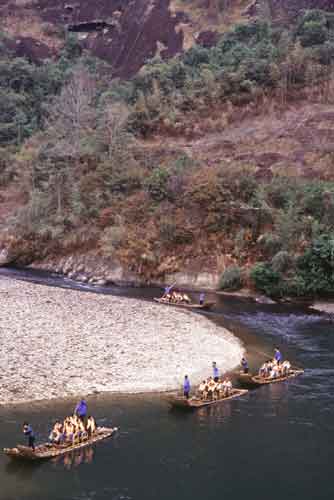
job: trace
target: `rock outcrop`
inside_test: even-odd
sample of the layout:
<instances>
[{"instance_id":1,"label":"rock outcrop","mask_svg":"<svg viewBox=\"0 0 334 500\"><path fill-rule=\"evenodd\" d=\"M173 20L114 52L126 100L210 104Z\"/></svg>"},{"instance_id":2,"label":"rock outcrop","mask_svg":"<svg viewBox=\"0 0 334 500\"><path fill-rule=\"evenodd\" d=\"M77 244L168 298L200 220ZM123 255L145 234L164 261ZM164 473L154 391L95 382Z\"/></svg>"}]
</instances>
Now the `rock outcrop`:
<instances>
[{"instance_id":1,"label":"rock outcrop","mask_svg":"<svg viewBox=\"0 0 334 500\"><path fill-rule=\"evenodd\" d=\"M50 51L54 49L50 33L65 30L78 33L80 44L92 54L107 61L112 64L114 76L129 77L137 72L147 59L151 58L159 51L161 57L171 57L181 51L183 46L183 31L176 28L179 22L184 20L182 15L171 13L169 6L169 0L135 0L131 1L117 0L78 0L74 2L61 0L41 0L22 2L12 2L4 0L0 0L0 27L12 35L20 35L20 56L25 45L26 49L25 54L34 61L36 54L36 44L40 42L40 55L42 59L50 56ZM35 42L32 38L31 27L33 23L35 27ZM31 19L30 26L25 26L23 19ZM27 35L29 43L21 37ZM49 49L44 48L45 42L49 44Z\"/></svg>"},{"instance_id":2,"label":"rock outcrop","mask_svg":"<svg viewBox=\"0 0 334 500\"><path fill-rule=\"evenodd\" d=\"M34 62L52 57L58 53L64 42L64 32L75 32L82 47L94 55L109 62L113 66L113 75L126 78L133 76L147 60L158 54L164 58L172 57L196 42L206 47L215 44L220 34L236 22L257 16L264 9L263 2L256 0L249 4L233 0L225 5L224 16L216 15L213 19L209 3L193 0L182 4L172 0L29 0L0 0L0 29L13 40L11 48L14 54L26 57ZM276 22L288 23L304 10L318 8L334 12L334 4L329 0L268 0L266 7L269 16ZM198 16L199 11L203 11L203 16Z\"/></svg>"}]
</instances>

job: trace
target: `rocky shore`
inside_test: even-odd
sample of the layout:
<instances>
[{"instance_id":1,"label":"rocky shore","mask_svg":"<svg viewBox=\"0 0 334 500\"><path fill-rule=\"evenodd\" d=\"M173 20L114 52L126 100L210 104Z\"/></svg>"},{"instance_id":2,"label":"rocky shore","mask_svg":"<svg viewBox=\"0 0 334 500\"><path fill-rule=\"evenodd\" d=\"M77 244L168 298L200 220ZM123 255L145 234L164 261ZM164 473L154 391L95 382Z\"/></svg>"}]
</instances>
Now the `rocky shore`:
<instances>
[{"instance_id":1,"label":"rocky shore","mask_svg":"<svg viewBox=\"0 0 334 500\"><path fill-rule=\"evenodd\" d=\"M1 312L0 323L1 342L0 373L0 403L5 404L84 395L101 392L140 392L161 391L177 388L187 372L193 383L198 382L201 377L209 373L212 360L216 360L222 372L229 370L238 364L243 351L242 345L232 334L200 315L185 311L181 311L140 300L86 293L42 286L1 278L0 283Z\"/></svg>"}]
</instances>

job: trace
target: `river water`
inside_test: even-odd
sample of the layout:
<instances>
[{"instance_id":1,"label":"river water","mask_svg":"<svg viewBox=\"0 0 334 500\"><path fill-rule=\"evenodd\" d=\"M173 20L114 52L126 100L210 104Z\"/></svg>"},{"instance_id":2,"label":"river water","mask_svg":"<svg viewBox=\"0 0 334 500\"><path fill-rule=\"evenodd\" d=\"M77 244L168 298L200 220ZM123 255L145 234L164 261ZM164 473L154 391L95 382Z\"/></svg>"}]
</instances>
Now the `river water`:
<instances>
[{"instance_id":1,"label":"river water","mask_svg":"<svg viewBox=\"0 0 334 500\"><path fill-rule=\"evenodd\" d=\"M332 466L334 459L333 435L334 423L334 327L324 315L312 314L296 306L256 305L245 300L218 298L219 306L207 316L228 328L245 342L251 363L254 367L263 361L266 352L271 353L274 345L279 345L286 356L295 364L305 367L305 375L285 383L275 384L252 391L243 398L188 414L169 411L164 395L148 396L96 396L89 399L90 412L94 414L100 424L119 426L120 430L115 438L80 451L54 462L31 464L10 462L5 456L0 456L0 500L185 500L220 499L243 500L247 498L259 500L291 499L296 500L314 499L321 500L333 499L334 489ZM0 446L12 446L22 440L20 430L22 421L27 418L32 422L39 439L46 438L50 424L56 417L62 417L71 410L75 401L61 401L0 409ZM113 289L112 292L149 299L156 295L157 289ZM35 274L32 279L51 282L53 278ZM55 276L53 284L71 287L71 282L61 282Z\"/></svg>"}]
</instances>

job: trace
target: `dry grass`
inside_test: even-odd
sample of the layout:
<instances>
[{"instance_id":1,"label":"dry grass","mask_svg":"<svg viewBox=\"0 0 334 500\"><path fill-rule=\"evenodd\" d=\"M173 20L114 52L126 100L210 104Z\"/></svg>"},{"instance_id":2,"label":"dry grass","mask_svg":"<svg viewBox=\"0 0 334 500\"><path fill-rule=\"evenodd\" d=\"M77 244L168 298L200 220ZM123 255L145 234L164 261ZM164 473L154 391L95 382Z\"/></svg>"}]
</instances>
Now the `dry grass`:
<instances>
[{"instance_id":1,"label":"dry grass","mask_svg":"<svg viewBox=\"0 0 334 500\"><path fill-rule=\"evenodd\" d=\"M198 0L185 1L181 0L171 0L170 10L174 13L183 12L189 16L191 23L184 25L179 25L179 29L183 30L185 37L185 48L189 48L192 40L195 40L197 34L201 31L211 30L223 33L231 29L231 26L237 23L244 23L248 21L248 17L242 14L249 5L249 0L233 0L226 2L226 6L224 11L215 14L206 7L201 7L201 2Z\"/></svg>"},{"instance_id":2,"label":"dry grass","mask_svg":"<svg viewBox=\"0 0 334 500\"><path fill-rule=\"evenodd\" d=\"M21 12L1 17L1 29L8 34L11 38L24 37L30 37L36 40L44 43L49 47L53 49L58 49L63 45L63 41L56 36L48 35L44 30L45 25L39 17L30 11Z\"/></svg>"}]
</instances>

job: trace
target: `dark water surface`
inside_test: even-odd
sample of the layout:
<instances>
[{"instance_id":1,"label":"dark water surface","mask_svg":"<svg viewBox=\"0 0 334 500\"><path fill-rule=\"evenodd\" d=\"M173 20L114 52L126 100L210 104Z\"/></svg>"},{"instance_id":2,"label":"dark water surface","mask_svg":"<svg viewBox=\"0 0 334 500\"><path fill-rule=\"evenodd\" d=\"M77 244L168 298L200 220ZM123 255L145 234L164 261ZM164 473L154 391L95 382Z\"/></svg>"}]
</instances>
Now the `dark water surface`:
<instances>
[{"instance_id":1,"label":"dark water surface","mask_svg":"<svg viewBox=\"0 0 334 500\"><path fill-rule=\"evenodd\" d=\"M219 499L244 500L249 499L277 500L334 499L333 469L334 457L334 329L325 316L311 314L297 307L256 305L249 302L219 298L219 307L207 316L232 330L245 342L251 362L254 366L263 361L267 352L271 353L274 345L279 345L286 356L296 364L305 367L305 375L285 383L275 384L252 391L244 398L187 414L169 411L164 396L98 396L89 399L90 412L95 414L100 424L120 426L120 431L116 437L53 462L30 464L10 462L5 456L0 456L0 500L186 500ZM11 446L22 440L20 429L22 421L27 418L31 420L40 440L46 438L50 424L56 416L61 418L73 408L69 401L0 409L0 446ZM158 290L128 289L112 289L112 293L150 298L156 294Z\"/></svg>"}]
</instances>

